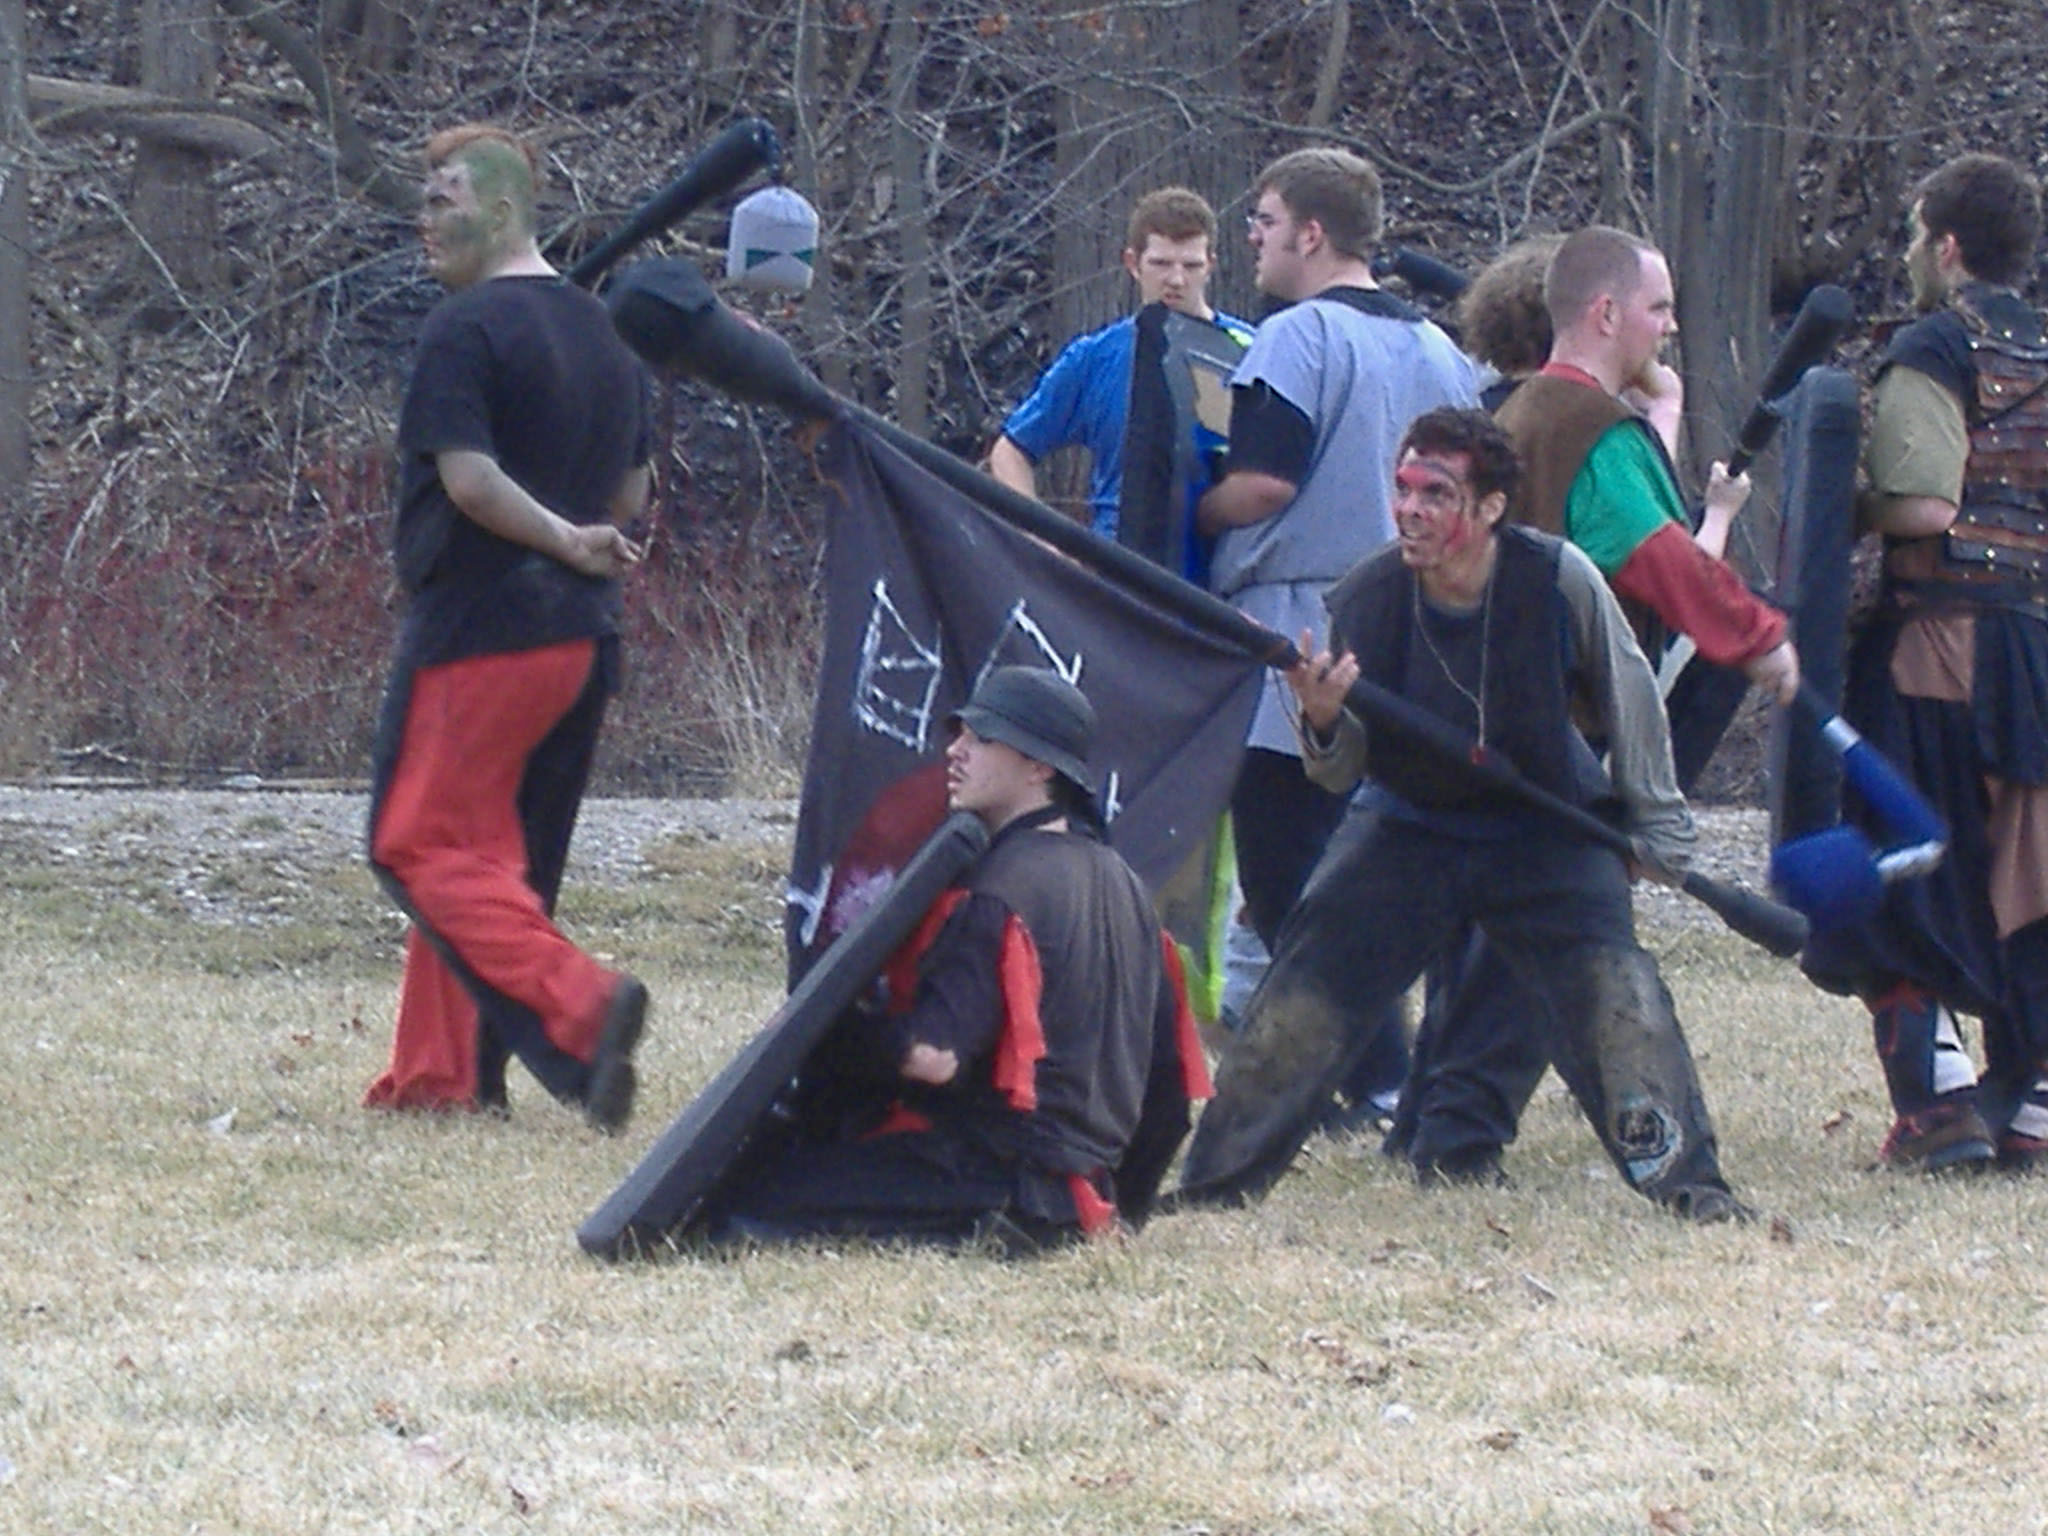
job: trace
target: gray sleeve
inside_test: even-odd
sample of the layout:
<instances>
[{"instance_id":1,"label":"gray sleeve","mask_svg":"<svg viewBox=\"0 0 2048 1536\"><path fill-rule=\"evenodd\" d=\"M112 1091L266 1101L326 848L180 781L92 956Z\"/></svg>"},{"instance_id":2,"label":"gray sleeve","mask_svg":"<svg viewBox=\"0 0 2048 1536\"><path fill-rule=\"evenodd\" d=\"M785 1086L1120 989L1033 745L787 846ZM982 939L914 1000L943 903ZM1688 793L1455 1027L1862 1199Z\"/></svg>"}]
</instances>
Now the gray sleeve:
<instances>
[{"instance_id":1,"label":"gray sleeve","mask_svg":"<svg viewBox=\"0 0 2048 1536\"><path fill-rule=\"evenodd\" d=\"M1561 550L1558 581L1572 617L1581 692L1599 714L1609 740L1609 773L1626 809L1628 832L1642 843L1652 863L1677 876L1689 871L1696 835L1692 815L1676 784L1668 722L1654 675L1606 582L1589 558L1575 546L1566 543Z\"/></svg>"},{"instance_id":2,"label":"gray sleeve","mask_svg":"<svg viewBox=\"0 0 2048 1536\"><path fill-rule=\"evenodd\" d=\"M1304 302L1262 324L1230 379L1233 388L1261 382L1307 417L1315 418L1322 372L1323 336L1321 317L1314 313L1314 306Z\"/></svg>"},{"instance_id":3,"label":"gray sleeve","mask_svg":"<svg viewBox=\"0 0 2048 1536\"><path fill-rule=\"evenodd\" d=\"M1321 788L1336 794L1347 794L1364 775L1366 756L1366 727L1347 708L1339 715L1328 740L1319 738L1313 727L1297 714L1295 718L1297 736L1301 743L1303 768L1309 779Z\"/></svg>"}]
</instances>

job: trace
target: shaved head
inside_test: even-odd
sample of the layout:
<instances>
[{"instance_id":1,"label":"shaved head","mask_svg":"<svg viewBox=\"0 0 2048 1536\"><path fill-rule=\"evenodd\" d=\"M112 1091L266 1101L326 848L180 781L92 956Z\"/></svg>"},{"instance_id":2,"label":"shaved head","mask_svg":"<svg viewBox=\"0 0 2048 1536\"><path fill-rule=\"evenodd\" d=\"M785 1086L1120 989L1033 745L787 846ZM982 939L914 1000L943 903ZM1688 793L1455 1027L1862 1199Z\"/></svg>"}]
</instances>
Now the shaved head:
<instances>
[{"instance_id":1,"label":"shaved head","mask_svg":"<svg viewBox=\"0 0 2048 1536\"><path fill-rule=\"evenodd\" d=\"M1595 224L1566 237L1551 259L1544 286L1545 302L1554 332L1573 328L1596 300L1607 296L1623 302L1634 296L1643 279L1644 255L1655 251L1649 243L1620 229Z\"/></svg>"}]
</instances>

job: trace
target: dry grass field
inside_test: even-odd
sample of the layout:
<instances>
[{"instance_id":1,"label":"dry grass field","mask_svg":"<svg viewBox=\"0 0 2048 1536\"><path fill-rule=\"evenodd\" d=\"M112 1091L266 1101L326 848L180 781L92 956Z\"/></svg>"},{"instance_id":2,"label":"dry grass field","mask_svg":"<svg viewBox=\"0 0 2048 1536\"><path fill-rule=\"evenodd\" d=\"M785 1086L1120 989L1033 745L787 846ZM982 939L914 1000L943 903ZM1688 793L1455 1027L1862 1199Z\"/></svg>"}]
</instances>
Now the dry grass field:
<instances>
[{"instance_id":1,"label":"dry grass field","mask_svg":"<svg viewBox=\"0 0 2048 1536\"><path fill-rule=\"evenodd\" d=\"M1693 1035L1733 1178L1773 1221L1691 1231L1625 1192L1564 1097L1546 1085L1510 1158L1512 1189L1420 1193L1363 1142L1325 1143L1257 1210L1162 1219L1141 1238L1024 1263L886 1250L767 1252L615 1269L583 1258L572 1231L777 998L778 845L773 838L666 836L623 872L572 874L563 915L576 933L646 976L658 997L638 1123L619 1141L599 1139L516 1077L511 1119L372 1116L356 1100L384 1059L400 928L353 860L297 846L290 796L211 810L206 837L181 837L171 814L109 797L61 836L0 798L0 1346L0 1530L19 1533L458 1532L1466 1533L2043 1532L2045 1180L1937 1183L1867 1169L1885 1114L1859 1010L1806 989L1794 972L1658 903L1647 926Z\"/></svg>"}]
</instances>

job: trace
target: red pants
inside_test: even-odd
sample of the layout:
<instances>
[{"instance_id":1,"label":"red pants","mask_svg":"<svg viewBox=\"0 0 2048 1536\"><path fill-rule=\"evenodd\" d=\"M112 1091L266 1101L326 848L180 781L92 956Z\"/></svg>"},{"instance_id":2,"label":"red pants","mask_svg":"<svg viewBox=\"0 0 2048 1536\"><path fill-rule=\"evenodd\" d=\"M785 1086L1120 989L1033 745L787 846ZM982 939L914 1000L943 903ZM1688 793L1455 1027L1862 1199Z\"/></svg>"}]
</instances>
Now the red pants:
<instances>
[{"instance_id":1,"label":"red pants","mask_svg":"<svg viewBox=\"0 0 2048 1536\"><path fill-rule=\"evenodd\" d=\"M396 756L373 811L371 860L414 919L389 1067L367 1092L365 1103L393 1107L465 1108L502 1100L504 1059L516 1053L558 1098L580 1098L615 977L567 940L550 917L606 693L596 677L597 642L585 639L522 652L485 655L413 671Z\"/></svg>"}]
</instances>

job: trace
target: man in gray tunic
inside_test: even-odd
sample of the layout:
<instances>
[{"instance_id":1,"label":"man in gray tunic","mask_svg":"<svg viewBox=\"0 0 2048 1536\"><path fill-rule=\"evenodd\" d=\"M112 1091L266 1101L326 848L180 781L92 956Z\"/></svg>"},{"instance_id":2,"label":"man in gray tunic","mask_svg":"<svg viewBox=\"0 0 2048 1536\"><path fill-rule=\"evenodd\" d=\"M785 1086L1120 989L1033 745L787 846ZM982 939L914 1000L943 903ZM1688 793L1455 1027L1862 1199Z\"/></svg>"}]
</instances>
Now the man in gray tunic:
<instances>
[{"instance_id":1,"label":"man in gray tunic","mask_svg":"<svg viewBox=\"0 0 2048 1536\"><path fill-rule=\"evenodd\" d=\"M1388 498L1396 445L1409 422L1430 407L1477 403L1481 374L1444 333L1409 304L1379 289L1369 262L1382 228L1382 188L1373 166L1345 150L1312 147L1268 164L1256 184L1248 222L1260 291L1290 306L1263 322L1232 379L1231 444L1223 478L1203 498L1196 513L1203 532L1217 536L1209 570L1212 590L1279 634L1323 633L1323 593L1334 580L1394 537ZM1270 675L1252 725L1232 807L1239 878L1251 924L1268 949L1344 810L1344 801L1301 774L1290 694ZM1344 1087L1354 1101L1400 1083L1407 1058L1397 1031L1383 1035L1381 1056Z\"/></svg>"}]
</instances>

